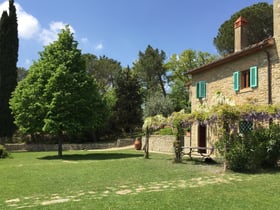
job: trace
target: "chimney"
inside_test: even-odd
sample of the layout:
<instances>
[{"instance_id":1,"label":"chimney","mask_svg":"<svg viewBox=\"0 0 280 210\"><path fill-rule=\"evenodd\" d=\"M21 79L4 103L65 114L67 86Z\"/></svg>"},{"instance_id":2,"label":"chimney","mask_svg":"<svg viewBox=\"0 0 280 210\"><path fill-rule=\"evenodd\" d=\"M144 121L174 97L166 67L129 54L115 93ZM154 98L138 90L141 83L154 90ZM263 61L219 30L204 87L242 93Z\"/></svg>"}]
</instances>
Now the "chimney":
<instances>
[{"instance_id":1,"label":"chimney","mask_svg":"<svg viewBox=\"0 0 280 210\"><path fill-rule=\"evenodd\" d=\"M234 37L234 52L236 52L240 51L244 48L248 46L247 32L247 28L248 22L241 16L235 21L234 26L234 32L235 30Z\"/></svg>"}]
</instances>

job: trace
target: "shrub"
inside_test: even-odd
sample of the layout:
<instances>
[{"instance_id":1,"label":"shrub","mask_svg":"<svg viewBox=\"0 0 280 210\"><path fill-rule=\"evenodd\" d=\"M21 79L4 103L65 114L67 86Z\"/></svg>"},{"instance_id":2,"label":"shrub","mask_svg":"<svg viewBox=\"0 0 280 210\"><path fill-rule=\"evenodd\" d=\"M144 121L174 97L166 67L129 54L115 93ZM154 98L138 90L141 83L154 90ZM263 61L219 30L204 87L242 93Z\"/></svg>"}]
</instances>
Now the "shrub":
<instances>
[{"instance_id":1,"label":"shrub","mask_svg":"<svg viewBox=\"0 0 280 210\"><path fill-rule=\"evenodd\" d=\"M279 158L280 150L280 125L272 125L268 128L261 128L245 134L242 136L238 134L232 135L225 135L216 143L216 147L219 153L224 156L227 162L229 168L235 171L252 171L257 170L262 168L275 167L277 166L277 162ZM227 151L224 150L226 144Z\"/></svg>"},{"instance_id":2,"label":"shrub","mask_svg":"<svg viewBox=\"0 0 280 210\"><path fill-rule=\"evenodd\" d=\"M5 158L9 156L9 154L5 147L2 145L0 145L0 158Z\"/></svg>"}]
</instances>

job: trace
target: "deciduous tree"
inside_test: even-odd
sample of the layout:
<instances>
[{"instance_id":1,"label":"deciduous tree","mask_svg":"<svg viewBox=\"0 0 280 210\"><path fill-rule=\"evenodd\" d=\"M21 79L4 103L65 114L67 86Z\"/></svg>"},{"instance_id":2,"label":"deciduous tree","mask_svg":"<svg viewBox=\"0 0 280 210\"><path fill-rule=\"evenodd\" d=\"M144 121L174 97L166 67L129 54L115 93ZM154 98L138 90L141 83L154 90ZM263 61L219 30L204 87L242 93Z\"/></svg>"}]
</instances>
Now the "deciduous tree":
<instances>
[{"instance_id":1,"label":"deciduous tree","mask_svg":"<svg viewBox=\"0 0 280 210\"><path fill-rule=\"evenodd\" d=\"M173 103L174 109L175 111L179 111L184 108L186 111L190 111L189 94L187 89L187 85L191 78L189 76L188 72L193 69L211 62L217 59L218 57L207 52L196 51L189 49L190 50L185 50L181 53L177 55L178 54L173 54L166 64L165 63L165 68L171 72L170 79L170 84L171 90L170 97Z\"/></svg>"},{"instance_id":2,"label":"deciduous tree","mask_svg":"<svg viewBox=\"0 0 280 210\"><path fill-rule=\"evenodd\" d=\"M216 55L213 55L207 52L198 51L194 50L188 49L177 55L178 54L173 54L170 58L165 65L165 68L171 71L171 78L170 76L171 81L177 80L178 79L184 82L185 83L189 82L190 78L189 77L188 72L193 69L211 62L218 58Z\"/></svg>"},{"instance_id":3,"label":"deciduous tree","mask_svg":"<svg viewBox=\"0 0 280 210\"><path fill-rule=\"evenodd\" d=\"M26 78L20 82L14 93L10 103L15 117L16 123L22 132L29 133L44 132L59 136L58 156L62 156L62 138L64 134L72 133L76 134L87 130L96 129L101 126L105 118L104 106L93 79L86 72L85 64L80 51L77 47L78 43L74 39L69 27L67 27L58 35L59 39L48 46L47 45L42 53L41 51L39 60L32 65Z\"/></svg>"}]
</instances>

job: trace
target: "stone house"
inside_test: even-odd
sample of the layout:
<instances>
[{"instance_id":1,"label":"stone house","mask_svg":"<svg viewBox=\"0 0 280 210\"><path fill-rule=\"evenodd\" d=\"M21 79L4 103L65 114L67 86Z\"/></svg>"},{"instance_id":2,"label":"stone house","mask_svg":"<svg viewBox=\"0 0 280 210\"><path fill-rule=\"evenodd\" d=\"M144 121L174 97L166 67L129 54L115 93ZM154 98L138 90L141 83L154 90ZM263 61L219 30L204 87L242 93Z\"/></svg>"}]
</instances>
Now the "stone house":
<instances>
[{"instance_id":1,"label":"stone house","mask_svg":"<svg viewBox=\"0 0 280 210\"><path fill-rule=\"evenodd\" d=\"M258 104L276 104L280 103L280 95L278 91L280 91L280 62L279 58L280 46L280 0L274 0L273 7L274 34L273 36L253 45L248 46L246 39L246 30L248 22L241 17L234 23L235 37L235 49L234 53L228 55L211 63L189 71L192 78L192 82L190 86L190 98L192 106L192 112L205 104L210 107L214 104L213 99L218 91L228 98L233 104L243 104L253 100ZM210 126L194 124L191 130L191 141L185 142L185 146L211 147L217 139L211 130Z\"/></svg>"}]
</instances>

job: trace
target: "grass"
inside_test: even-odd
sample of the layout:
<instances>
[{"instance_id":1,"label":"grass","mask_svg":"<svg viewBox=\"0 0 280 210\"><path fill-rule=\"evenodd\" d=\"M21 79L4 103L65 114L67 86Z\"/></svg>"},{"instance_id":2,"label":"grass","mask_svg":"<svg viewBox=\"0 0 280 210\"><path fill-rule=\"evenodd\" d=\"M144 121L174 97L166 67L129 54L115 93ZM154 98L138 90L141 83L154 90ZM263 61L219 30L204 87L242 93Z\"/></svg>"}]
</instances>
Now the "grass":
<instances>
[{"instance_id":1,"label":"grass","mask_svg":"<svg viewBox=\"0 0 280 210\"><path fill-rule=\"evenodd\" d=\"M0 178L1 182L0 195L0 209L87 209L107 210L132 209L225 209L279 209L280 173L274 171L257 174L241 174L229 172L223 174L221 165L207 165L197 161L185 161L181 164L172 164L173 157L169 155L157 154L152 153L150 160L143 159L142 151L121 150L119 151L94 152L86 151L74 151L64 152L63 159L57 159L56 152L18 153L13 153L11 159L0 160Z\"/></svg>"}]
</instances>

